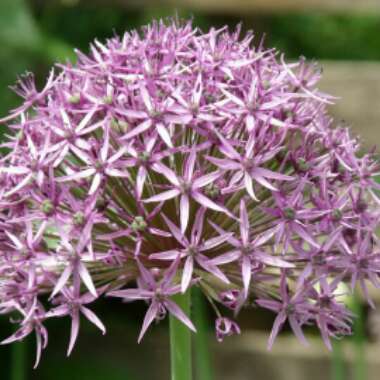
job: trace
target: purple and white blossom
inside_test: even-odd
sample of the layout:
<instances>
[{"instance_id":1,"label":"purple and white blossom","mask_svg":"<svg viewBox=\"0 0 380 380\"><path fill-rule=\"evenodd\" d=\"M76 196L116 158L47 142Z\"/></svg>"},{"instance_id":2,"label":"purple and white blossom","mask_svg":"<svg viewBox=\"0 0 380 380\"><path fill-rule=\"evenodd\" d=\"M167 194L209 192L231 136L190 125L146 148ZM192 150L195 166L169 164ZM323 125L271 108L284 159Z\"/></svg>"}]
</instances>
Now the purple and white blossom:
<instances>
[{"instance_id":1,"label":"purple and white blossom","mask_svg":"<svg viewBox=\"0 0 380 380\"><path fill-rule=\"evenodd\" d=\"M61 65L52 71L42 91L37 90L31 75L21 77L15 90L25 102L0 121L9 124L10 131L0 163L0 314L10 314L19 327L3 344L21 340L34 331L37 342L37 363L47 343L46 320L68 316L72 321L68 352L72 351L78 336L81 316L87 319L104 334L105 327L90 305L101 297L110 296L128 301L143 300L148 306L138 341L153 323L170 313L195 332L191 319L171 298L196 286L204 292L216 311L217 340L240 332L238 325L218 309L218 304L232 309L236 317L242 306L252 304L272 311L276 315L269 341L270 347L286 321L301 342L306 343L303 327L316 324L328 348L331 338L349 334L352 317L337 290L342 282L349 282L348 292L360 287L371 306L367 284L380 288L380 249L377 234L380 218L380 186L376 181L380 167L373 152L365 153L346 128L334 127L326 108L334 98L317 90L321 70L302 59L289 65L274 49L253 46L251 33L240 39L240 28L231 33L224 28L203 33L188 23L160 21L102 43L95 41L88 56L78 51L78 63Z\"/></svg>"}]
</instances>

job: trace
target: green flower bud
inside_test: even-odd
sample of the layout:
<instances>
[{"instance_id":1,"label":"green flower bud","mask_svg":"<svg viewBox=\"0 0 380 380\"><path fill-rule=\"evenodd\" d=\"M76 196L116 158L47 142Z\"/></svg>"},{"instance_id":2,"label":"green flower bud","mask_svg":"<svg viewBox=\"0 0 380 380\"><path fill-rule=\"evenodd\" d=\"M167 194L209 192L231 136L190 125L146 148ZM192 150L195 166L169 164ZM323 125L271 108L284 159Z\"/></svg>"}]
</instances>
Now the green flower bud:
<instances>
[{"instance_id":1,"label":"green flower bud","mask_svg":"<svg viewBox=\"0 0 380 380\"><path fill-rule=\"evenodd\" d=\"M296 215L295 210L291 208L285 208L283 212L286 218L290 220L294 220Z\"/></svg>"},{"instance_id":2,"label":"green flower bud","mask_svg":"<svg viewBox=\"0 0 380 380\"><path fill-rule=\"evenodd\" d=\"M74 94L68 98L68 102L72 104L78 104L80 102L81 98L80 94L79 93L75 93L77 94Z\"/></svg>"},{"instance_id":3,"label":"green flower bud","mask_svg":"<svg viewBox=\"0 0 380 380\"><path fill-rule=\"evenodd\" d=\"M40 208L43 213L47 215L51 214L53 212L54 208L54 206L51 200L49 199L45 199L41 204Z\"/></svg>"},{"instance_id":4,"label":"green flower bud","mask_svg":"<svg viewBox=\"0 0 380 380\"><path fill-rule=\"evenodd\" d=\"M310 168L309 162L308 164L304 158L299 158L297 162L298 168L302 171L308 171Z\"/></svg>"},{"instance_id":5,"label":"green flower bud","mask_svg":"<svg viewBox=\"0 0 380 380\"><path fill-rule=\"evenodd\" d=\"M131 229L136 232L141 232L145 230L147 226L147 224L145 220L142 216L136 216L131 224Z\"/></svg>"},{"instance_id":6,"label":"green flower bud","mask_svg":"<svg viewBox=\"0 0 380 380\"><path fill-rule=\"evenodd\" d=\"M332 219L335 221L339 221L342 217L342 211L339 209L334 209L332 212Z\"/></svg>"},{"instance_id":7,"label":"green flower bud","mask_svg":"<svg viewBox=\"0 0 380 380\"><path fill-rule=\"evenodd\" d=\"M112 104L113 100L113 97L110 95L106 95L108 96L103 97L102 102L103 100L103 103L108 105Z\"/></svg>"},{"instance_id":8,"label":"green flower bud","mask_svg":"<svg viewBox=\"0 0 380 380\"><path fill-rule=\"evenodd\" d=\"M205 192L207 196L213 199L217 198L220 194L220 189L217 184L212 183L208 185L207 185L205 189Z\"/></svg>"},{"instance_id":9,"label":"green flower bud","mask_svg":"<svg viewBox=\"0 0 380 380\"><path fill-rule=\"evenodd\" d=\"M83 213L84 212L79 211L75 213L73 217L73 224L76 226L81 226L83 225L85 221L85 217Z\"/></svg>"}]
</instances>

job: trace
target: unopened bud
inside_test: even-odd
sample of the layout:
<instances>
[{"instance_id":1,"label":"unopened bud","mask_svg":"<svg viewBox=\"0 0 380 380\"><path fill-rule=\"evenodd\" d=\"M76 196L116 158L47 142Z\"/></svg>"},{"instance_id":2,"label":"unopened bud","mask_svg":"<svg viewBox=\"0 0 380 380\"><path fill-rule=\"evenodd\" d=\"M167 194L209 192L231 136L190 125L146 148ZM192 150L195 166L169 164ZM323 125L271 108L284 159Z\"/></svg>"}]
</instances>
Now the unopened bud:
<instances>
[{"instance_id":1,"label":"unopened bud","mask_svg":"<svg viewBox=\"0 0 380 380\"><path fill-rule=\"evenodd\" d=\"M85 216L84 216L83 212L79 211L75 213L73 217L73 222L75 226L81 226L83 225L85 220Z\"/></svg>"},{"instance_id":2,"label":"unopened bud","mask_svg":"<svg viewBox=\"0 0 380 380\"><path fill-rule=\"evenodd\" d=\"M46 199L41 203L41 207L40 208L43 213L47 215L51 214L53 211L54 210L54 206L51 200L50 199Z\"/></svg>"}]
</instances>

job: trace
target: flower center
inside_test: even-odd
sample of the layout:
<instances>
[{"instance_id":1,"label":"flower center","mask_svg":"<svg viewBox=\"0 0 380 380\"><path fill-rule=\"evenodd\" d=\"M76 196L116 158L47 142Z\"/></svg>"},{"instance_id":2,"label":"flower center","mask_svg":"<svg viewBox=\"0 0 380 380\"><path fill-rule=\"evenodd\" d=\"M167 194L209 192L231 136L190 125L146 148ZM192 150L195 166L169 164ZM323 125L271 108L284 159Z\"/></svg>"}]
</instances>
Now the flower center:
<instances>
[{"instance_id":1,"label":"flower center","mask_svg":"<svg viewBox=\"0 0 380 380\"><path fill-rule=\"evenodd\" d=\"M339 209L334 209L332 212L332 218L334 221L338 221L342 219L342 211Z\"/></svg>"},{"instance_id":2,"label":"flower center","mask_svg":"<svg viewBox=\"0 0 380 380\"><path fill-rule=\"evenodd\" d=\"M325 295L320 297L319 303L322 308L326 308L330 306L331 302L331 298L329 296Z\"/></svg>"},{"instance_id":3,"label":"flower center","mask_svg":"<svg viewBox=\"0 0 380 380\"><path fill-rule=\"evenodd\" d=\"M104 96L102 100L104 104L108 105L112 104L113 100L113 97L110 95L106 95L108 96Z\"/></svg>"},{"instance_id":4,"label":"flower center","mask_svg":"<svg viewBox=\"0 0 380 380\"><path fill-rule=\"evenodd\" d=\"M190 192L192 186L191 183L187 182L182 180L180 183L180 188L181 192L186 194Z\"/></svg>"},{"instance_id":5,"label":"flower center","mask_svg":"<svg viewBox=\"0 0 380 380\"><path fill-rule=\"evenodd\" d=\"M205 189L205 194L212 199L213 199L217 198L220 194L220 189L218 185L214 183L210 183L212 184L207 185Z\"/></svg>"},{"instance_id":6,"label":"flower center","mask_svg":"<svg viewBox=\"0 0 380 380\"><path fill-rule=\"evenodd\" d=\"M304 158L299 158L297 161L297 165L300 171L304 171L305 172L309 170L310 169L310 165L308 164Z\"/></svg>"},{"instance_id":7,"label":"flower center","mask_svg":"<svg viewBox=\"0 0 380 380\"><path fill-rule=\"evenodd\" d=\"M77 93L72 95L68 98L68 102L71 104L79 104L80 102L80 95L81 94Z\"/></svg>"},{"instance_id":8,"label":"flower center","mask_svg":"<svg viewBox=\"0 0 380 380\"><path fill-rule=\"evenodd\" d=\"M103 162L99 161L95 162L94 166L97 171L98 172L102 172L103 170L104 165Z\"/></svg>"},{"instance_id":9,"label":"flower center","mask_svg":"<svg viewBox=\"0 0 380 380\"><path fill-rule=\"evenodd\" d=\"M142 216L136 216L131 224L131 229L135 232L140 232L144 231L147 227L147 224L145 220Z\"/></svg>"},{"instance_id":10,"label":"flower center","mask_svg":"<svg viewBox=\"0 0 380 380\"><path fill-rule=\"evenodd\" d=\"M242 161L242 165L244 170L248 171L252 170L255 166L255 164L253 160L254 159L246 158Z\"/></svg>"},{"instance_id":11,"label":"flower center","mask_svg":"<svg viewBox=\"0 0 380 380\"><path fill-rule=\"evenodd\" d=\"M196 247L194 246L189 246L187 250L187 254L190 256L195 257L193 256L197 255L198 251Z\"/></svg>"},{"instance_id":12,"label":"flower center","mask_svg":"<svg viewBox=\"0 0 380 380\"><path fill-rule=\"evenodd\" d=\"M129 126L129 125L126 121L120 120L113 118L111 121L111 127L112 129L120 131L122 133L127 133Z\"/></svg>"},{"instance_id":13,"label":"flower center","mask_svg":"<svg viewBox=\"0 0 380 380\"><path fill-rule=\"evenodd\" d=\"M50 215L53 211L54 210L54 206L51 200L49 199L45 199L41 204L40 208L42 212L46 215Z\"/></svg>"},{"instance_id":14,"label":"flower center","mask_svg":"<svg viewBox=\"0 0 380 380\"><path fill-rule=\"evenodd\" d=\"M295 308L294 305L290 304L288 304L287 306L286 304L285 311L288 315L293 313L295 312Z\"/></svg>"},{"instance_id":15,"label":"flower center","mask_svg":"<svg viewBox=\"0 0 380 380\"><path fill-rule=\"evenodd\" d=\"M157 110L153 110L149 113L151 118L156 120L156 121L160 119L162 115L162 112L161 112Z\"/></svg>"},{"instance_id":16,"label":"flower center","mask_svg":"<svg viewBox=\"0 0 380 380\"><path fill-rule=\"evenodd\" d=\"M73 224L78 227L83 225L85 221L85 217L83 212L79 211L75 213L73 217Z\"/></svg>"},{"instance_id":17,"label":"flower center","mask_svg":"<svg viewBox=\"0 0 380 380\"><path fill-rule=\"evenodd\" d=\"M288 207L283 210L283 215L284 215L286 219L290 220L294 220L296 216L296 213L294 209L289 207Z\"/></svg>"},{"instance_id":18,"label":"flower center","mask_svg":"<svg viewBox=\"0 0 380 380\"><path fill-rule=\"evenodd\" d=\"M249 246L243 246L241 249L241 251L242 255L247 256L251 253L251 250Z\"/></svg>"},{"instance_id":19,"label":"flower center","mask_svg":"<svg viewBox=\"0 0 380 380\"><path fill-rule=\"evenodd\" d=\"M139 153L138 158L141 163L144 164L148 162L150 158L150 154L148 152L144 151L144 152Z\"/></svg>"}]
</instances>

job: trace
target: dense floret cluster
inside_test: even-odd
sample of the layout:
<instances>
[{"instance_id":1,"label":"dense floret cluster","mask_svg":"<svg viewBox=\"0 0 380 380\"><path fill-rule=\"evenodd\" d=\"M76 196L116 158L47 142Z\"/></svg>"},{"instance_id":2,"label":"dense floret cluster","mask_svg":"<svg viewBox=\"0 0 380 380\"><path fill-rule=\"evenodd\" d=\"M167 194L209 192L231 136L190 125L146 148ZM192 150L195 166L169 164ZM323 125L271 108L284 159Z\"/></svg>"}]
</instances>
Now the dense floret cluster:
<instances>
[{"instance_id":1,"label":"dense floret cluster","mask_svg":"<svg viewBox=\"0 0 380 380\"><path fill-rule=\"evenodd\" d=\"M339 298L338 285L348 281L351 291L359 284L368 300L367 281L379 288L380 254L376 229L379 224L379 200L376 193L379 188L374 178L379 167L372 153L361 153L358 141L344 128L331 128L332 120L325 110L334 98L319 92L316 86L321 74L319 68L302 60L288 64L276 50L252 45L253 34L241 38L239 29L232 33L225 28L202 33L191 24L172 21L167 24L160 22L108 40L105 44L95 41L88 56L78 51L76 64L57 65L41 91L37 90L31 74L22 77L14 89L25 101L4 120L14 132L2 146L8 150L0 162L0 313L11 313L20 327L5 343L21 340L32 332L36 333L38 358L47 341L46 319L69 316L72 321L69 354L76 342L81 314L105 333L103 324L90 308L91 303L104 296L119 297L127 301L144 300L148 305L139 340L153 322L170 313L194 330L191 320L173 300L172 296L198 286L215 308L217 340L240 331L238 325L224 314L229 307L236 313L245 305L255 305L274 311L276 317L269 342L270 347L286 320L300 340L305 341L302 328L310 324L317 325L326 344L330 347L330 338L350 333L351 314Z\"/></svg>"}]
</instances>

